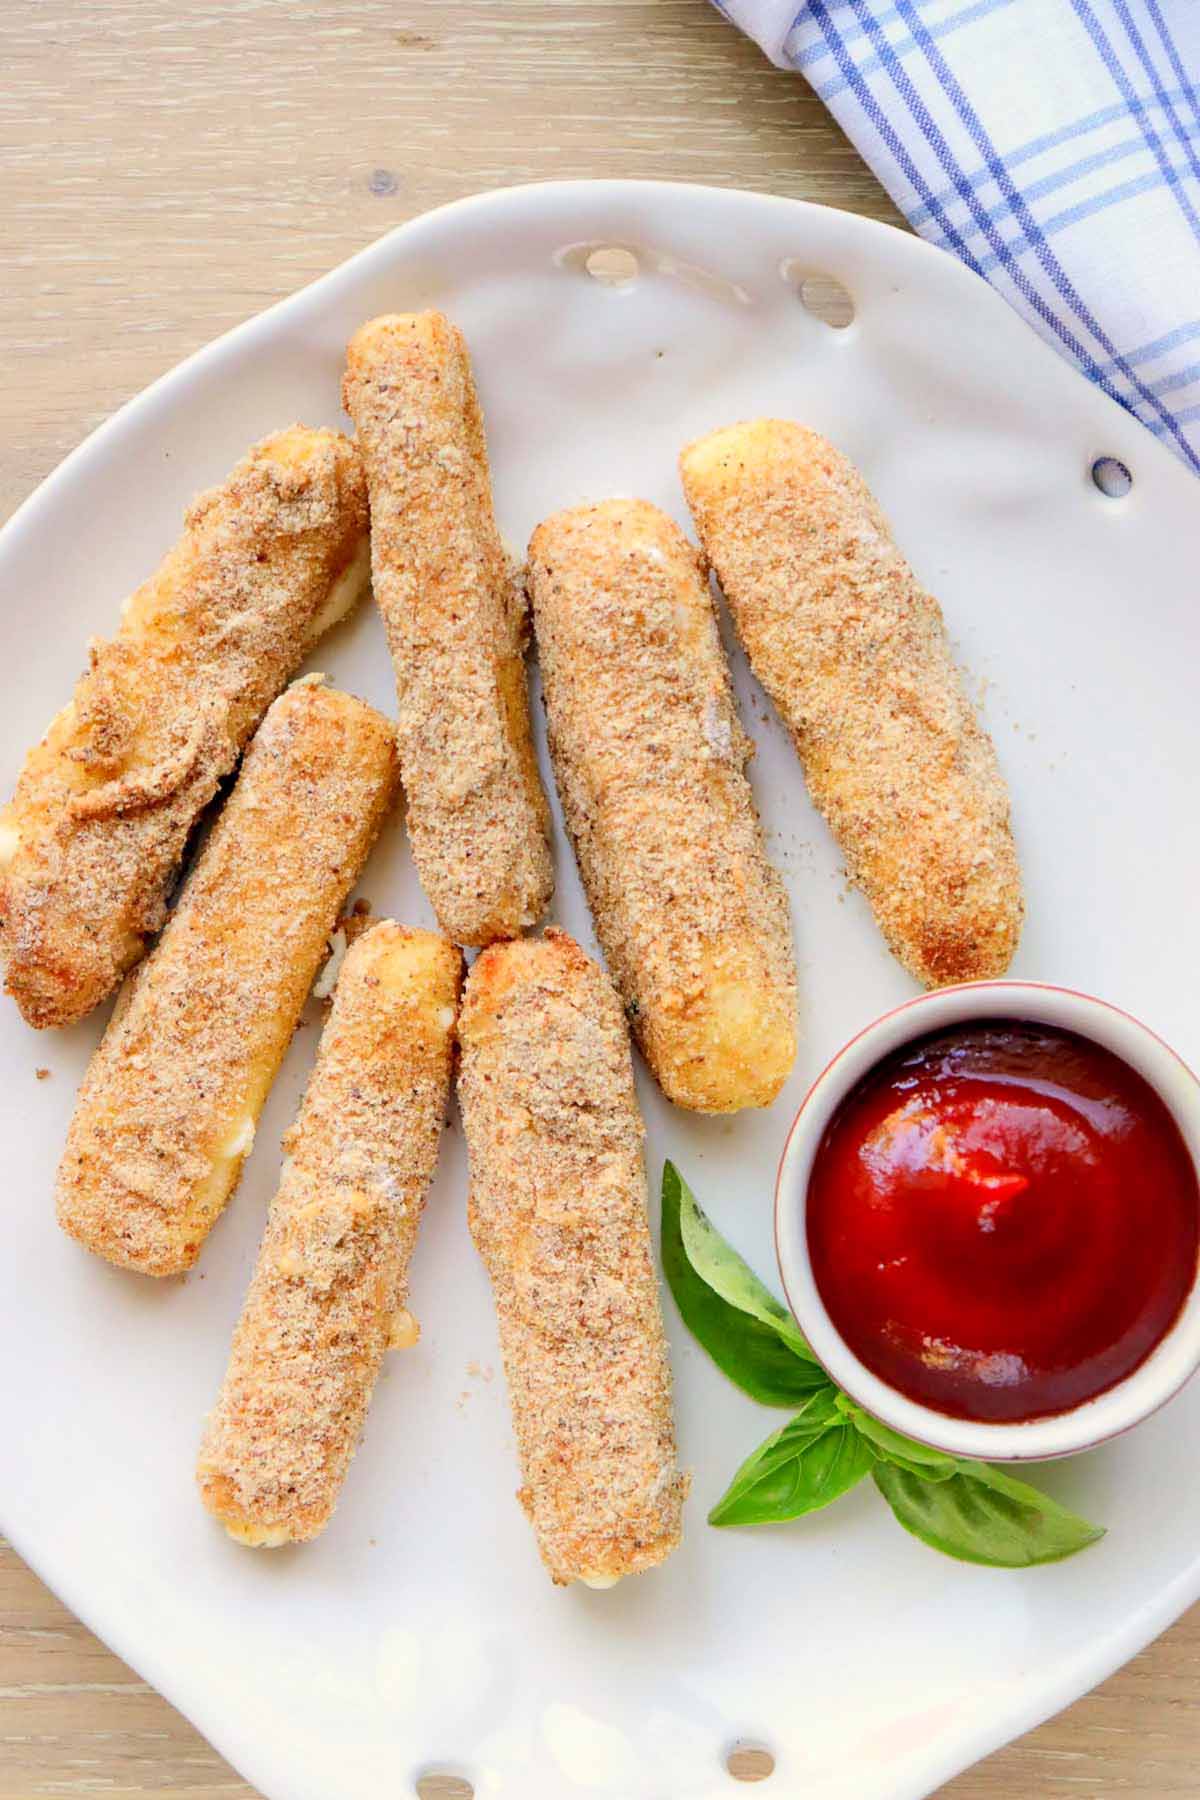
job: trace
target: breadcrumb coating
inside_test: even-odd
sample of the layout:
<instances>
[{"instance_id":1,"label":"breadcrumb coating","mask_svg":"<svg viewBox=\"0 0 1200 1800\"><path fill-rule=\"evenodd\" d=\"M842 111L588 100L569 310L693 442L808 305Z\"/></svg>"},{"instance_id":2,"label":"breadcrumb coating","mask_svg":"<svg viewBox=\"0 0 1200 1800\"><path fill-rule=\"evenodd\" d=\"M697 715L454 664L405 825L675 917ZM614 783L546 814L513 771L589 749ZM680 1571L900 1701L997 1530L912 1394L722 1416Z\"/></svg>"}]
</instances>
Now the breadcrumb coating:
<instances>
[{"instance_id":1,"label":"breadcrumb coating","mask_svg":"<svg viewBox=\"0 0 1200 1800\"><path fill-rule=\"evenodd\" d=\"M745 768L753 750L738 720L709 590L696 553L670 518L642 500L613 500L556 514L537 528L530 547L530 583L557 786L601 944L642 1051L665 1093L679 1105L714 1113L770 1104L789 1074L796 1052L796 980L786 895L766 855Z\"/></svg>"},{"instance_id":2,"label":"breadcrumb coating","mask_svg":"<svg viewBox=\"0 0 1200 1800\"><path fill-rule=\"evenodd\" d=\"M265 711L323 631L351 608L368 584L366 487L356 449L338 433L295 426L257 444L222 486L200 496L187 513L184 534L152 578L127 601L115 640L93 640L75 695L25 762L12 802L0 815L0 948L7 966L6 985L30 1025L44 1027L77 1021L108 995L163 922L166 897L193 827Z\"/></svg>"},{"instance_id":3,"label":"breadcrumb coating","mask_svg":"<svg viewBox=\"0 0 1200 1800\"><path fill-rule=\"evenodd\" d=\"M928 987L1002 975L1015 952L1023 915L1021 878L1009 821L1009 799L993 747L962 688L938 603L918 583L860 473L829 442L793 422L765 419L721 430L685 449L680 466L687 499L753 669L793 735L811 794L839 842L851 879L862 889L895 956Z\"/></svg>"},{"instance_id":4,"label":"breadcrumb coating","mask_svg":"<svg viewBox=\"0 0 1200 1800\"><path fill-rule=\"evenodd\" d=\"M232 1347L228 1370L204 1435L197 1474L204 1504L241 1542L266 1547L313 1538L330 1519L355 1450L388 1344L415 1343L417 1326L405 1309L408 1270L446 1116L462 956L444 937L385 921L367 928L346 953L313 1072L297 1119L284 1141L286 1159Z\"/></svg>"},{"instance_id":5,"label":"breadcrumb coating","mask_svg":"<svg viewBox=\"0 0 1200 1800\"><path fill-rule=\"evenodd\" d=\"M496 530L482 417L463 336L441 314L383 316L362 327L348 347L343 401L356 426L370 490L373 587L386 627L397 680L400 752L410 838L418 874L443 930L459 944L480 945L517 934L537 923L548 903L553 885L548 812L531 739L524 654L527 631L524 595Z\"/></svg>"},{"instance_id":6,"label":"breadcrumb coating","mask_svg":"<svg viewBox=\"0 0 1200 1800\"><path fill-rule=\"evenodd\" d=\"M130 976L81 1087L58 1176L58 1217L63 1228L91 1250L121 1266L156 1276L189 1268L237 1182L265 1098L293 1033L343 903L395 795L398 779L394 732L389 722L364 703L306 676L275 702L249 748L240 775L153 954Z\"/></svg>"},{"instance_id":7,"label":"breadcrumb coating","mask_svg":"<svg viewBox=\"0 0 1200 1800\"><path fill-rule=\"evenodd\" d=\"M676 1470L670 1371L647 1221L641 1122L634 1093L629 1044L619 1002L607 977L564 932L548 929L544 938L493 946L478 958L468 979L459 1028L462 1055L459 1086L470 1159L469 1227L491 1277L523 1479L519 1495L552 1580L601 1586L661 1562L677 1546L688 1480Z\"/></svg>"}]
</instances>

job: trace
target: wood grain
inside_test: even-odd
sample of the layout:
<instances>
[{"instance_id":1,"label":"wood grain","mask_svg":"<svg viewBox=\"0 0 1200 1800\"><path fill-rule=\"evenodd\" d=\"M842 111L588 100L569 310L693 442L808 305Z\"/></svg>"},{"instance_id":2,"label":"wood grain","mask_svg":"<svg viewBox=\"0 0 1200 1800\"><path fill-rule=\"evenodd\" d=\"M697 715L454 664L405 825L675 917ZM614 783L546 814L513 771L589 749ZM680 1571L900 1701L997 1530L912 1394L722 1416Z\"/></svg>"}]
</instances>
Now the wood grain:
<instances>
[{"instance_id":1,"label":"wood grain","mask_svg":"<svg viewBox=\"0 0 1200 1800\"><path fill-rule=\"evenodd\" d=\"M9 512L99 420L183 356L417 212L472 191L520 181L569 176L654 176L774 190L898 222L890 202L801 80L773 71L700 0L136 0L0 0L0 235L5 259L0 294L0 518ZM170 1707L113 1656L0 1544L0 1800L103 1795L109 1800L255 1800L251 1791ZM1022 1800L1057 1795L1154 1800L1200 1793L1200 1609L1093 1696L945 1789L942 1800Z\"/></svg>"}]
</instances>

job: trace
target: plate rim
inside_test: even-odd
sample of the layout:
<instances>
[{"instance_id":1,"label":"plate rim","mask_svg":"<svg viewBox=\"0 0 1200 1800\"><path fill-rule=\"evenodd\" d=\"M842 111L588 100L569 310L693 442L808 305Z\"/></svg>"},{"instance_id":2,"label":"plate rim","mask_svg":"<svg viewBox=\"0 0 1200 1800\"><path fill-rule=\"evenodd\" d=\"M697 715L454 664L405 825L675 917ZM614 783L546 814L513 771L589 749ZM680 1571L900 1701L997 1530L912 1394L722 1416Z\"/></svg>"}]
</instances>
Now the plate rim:
<instances>
[{"instance_id":1,"label":"plate rim","mask_svg":"<svg viewBox=\"0 0 1200 1800\"><path fill-rule=\"evenodd\" d=\"M989 305L998 324L1021 342L1026 353L1040 360L1047 379L1070 384L1076 396L1086 391L1096 411L1121 433L1137 432L1130 440L1150 455L1159 472L1190 483L1195 480L1173 454L1122 405L1098 388L1039 336L985 279L974 275L957 257L900 226L819 202L742 187L647 178L589 178L565 177L480 190L426 210L391 228L308 283L242 319L178 361L118 406L65 455L18 505L0 527L0 559L10 538L26 527L80 462L116 435L130 414L180 384L200 362L227 352L326 288L333 288L370 262L384 259L385 250L399 239L451 217L504 203L532 201L576 193L590 200L608 196L618 201L623 195L689 195L841 220L849 234L888 240L901 254L938 267L942 276L971 289L973 303Z\"/></svg>"},{"instance_id":2,"label":"plate rim","mask_svg":"<svg viewBox=\"0 0 1200 1800\"><path fill-rule=\"evenodd\" d=\"M764 207L803 218L835 216L848 236L888 242L891 249L927 265L936 259L940 278L971 285L971 305L989 305L999 330L1038 363L1045 383L1070 384L1076 402L1087 392L1096 418L1106 420L1119 448L1122 437L1169 482L1192 484L1195 478L1135 417L1096 387L1038 336L997 292L948 253L895 225L821 203L739 187L652 179L566 178L500 186L467 195L414 215L367 244L329 270L197 348L130 397L82 439L17 506L0 529L0 571L13 540L37 525L43 509L54 504L59 490L89 458L106 451L131 416L188 382L198 369L260 335L268 336L281 320L375 264L385 264L399 241L454 217L516 204L561 203L573 194L590 203L685 195L740 206ZM922 1800L935 1789L1078 1700L1146 1647L1200 1598L1200 1544L1190 1565L1119 1625L1062 1661L1053 1678L1025 1679L1020 1694L986 1726L969 1722L939 1738L930 1750L909 1759L903 1780L890 1791L892 1800ZM9 1528L0 1495L0 1530L20 1557L85 1626L186 1718L244 1779L268 1793L255 1774L258 1742L221 1713L219 1700L181 1698L176 1691L174 1655L163 1670L154 1645L127 1648L127 1614L100 1620L87 1597L76 1598L73 1576L51 1546L28 1547L22 1530Z\"/></svg>"}]
</instances>

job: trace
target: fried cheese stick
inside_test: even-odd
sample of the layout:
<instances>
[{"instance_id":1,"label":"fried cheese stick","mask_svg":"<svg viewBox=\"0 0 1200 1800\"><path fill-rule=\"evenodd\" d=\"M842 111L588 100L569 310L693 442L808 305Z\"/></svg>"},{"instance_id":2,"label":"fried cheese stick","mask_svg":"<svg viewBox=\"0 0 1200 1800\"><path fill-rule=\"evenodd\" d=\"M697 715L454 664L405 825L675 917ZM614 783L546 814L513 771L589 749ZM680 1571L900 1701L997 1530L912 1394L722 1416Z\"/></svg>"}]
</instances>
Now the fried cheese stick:
<instances>
[{"instance_id":1,"label":"fried cheese stick","mask_svg":"<svg viewBox=\"0 0 1200 1800\"><path fill-rule=\"evenodd\" d=\"M343 403L355 422L370 489L374 592L383 616L396 673L400 754L411 844L417 871L443 930L457 943L477 946L521 933L542 916L554 885L548 842L549 818L530 733L524 650L527 633L525 599L495 526L483 424L463 335L438 312L380 317L361 328L348 347Z\"/></svg>"},{"instance_id":2,"label":"fried cheese stick","mask_svg":"<svg viewBox=\"0 0 1200 1800\"><path fill-rule=\"evenodd\" d=\"M738 721L712 601L696 554L672 520L645 501L613 500L556 514L536 530L530 548L530 582L556 780L601 944L642 1050L666 1095L681 1106L714 1113L770 1104L791 1070L796 1050L796 981L786 895L765 851L745 768L753 750Z\"/></svg>"},{"instance_id":3,"label":"fried cheese stick","mask_svg":"<svg viewBox=\"0 0 1200 1800\"><path fill-rule=\"evenodd\" d=\"M275 701L247 753L239 778L153 953L130 977L80 1090L57 1179L58 1217L66 1232L111 1262L149 1274L167 1275L189 1268L235 1186L263 1104L293 1032L338 914L392 801L398 779L392 725L367 705L308 676Z\"/></svg>"},{"instance_id":4,"label":"fried cheese stick","mask_svg":"<svg viewBox=\"0 0 1200 1800\"><path fill-rule=\"evenodd\" d=\"M295 426L261 442L221 486L199 497L187 513L185 533L154 574L126 603L116 639L92 641L89 666L70 701L26 760L12 802L0 815L0 948L7 966L6 986L31 1026L62 1025L81 1018L110 993L163 921L166 897L193 827L267 708L322 633L351 608L369 583L366 488L356 449L337 433Z\"/></svg>"},{"instance_id":5,"label":"fried cheese stick","mask_svg":"<svg viewBox=\"0 0 1200 1800\"><path fill-rule=\"evenodd\" d=\"M470 1159L469 1226L491 1278L523 1480L519 1498L532 1524L542 1559L556 1585L577 1579L599 1588L663 1561L679 1541L687 1479L676 1471L670 1372L646 1216L647 1196L628 1038L618 999L608 979L568 935L550 928L544 938L493 946L478 959L469 976L459 1026L462 1055L459 1087Z\"/></svg>"},{"instance_id":6,"label":"fried cheese stick","mask_svg":"<svg viewBox=\"0 0 1200 1800\"><path fill-rule=\"evenodd\" d=\"M895 956L926 987L1002 975L1015 951L1023 914L1021 879L1009 822L1009 799L992 744L974 713L954 664L938 602L922 588L891 536L886 519L856 468L823 438L793 422L765 419L721 430L683 450L682 480L701 540L721 583L751 665L793 735L813 800L832 828L853 881L862 889Z\"/></svg>"},{"instance_id":7,"label":"fried cheese stick","mask_svg":"<svg viewBox=\"0 0 1200 1800\"><path fill-rule=\"evenodd\" d=\"M462 961L460 952L443 937L384 921L362 934L346 954L310 1082L296 1122L283 1141L287 1155L217 1403L208 1421L197 1469L203 1503L239 1542L267 1547L314 1538L329 1520L354 1453L386 1348L415 1342L416 1325L405 1309L408 1271L426 1191L435 1168L447 1105Z\"/></svg>"}]
</instances>

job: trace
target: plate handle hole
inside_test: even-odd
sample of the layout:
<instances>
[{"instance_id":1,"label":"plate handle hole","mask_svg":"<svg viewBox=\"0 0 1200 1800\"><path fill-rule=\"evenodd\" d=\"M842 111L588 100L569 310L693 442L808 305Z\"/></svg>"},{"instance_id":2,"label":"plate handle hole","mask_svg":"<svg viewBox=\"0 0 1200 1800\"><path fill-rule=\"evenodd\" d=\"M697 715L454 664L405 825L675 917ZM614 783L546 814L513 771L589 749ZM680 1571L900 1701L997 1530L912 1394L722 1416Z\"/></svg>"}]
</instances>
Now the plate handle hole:
<instances>
[{"instance_id":1,"label":"plate handle hole","mask_svg":"<svg viewBox=\"0 0 1200 1800\"><path fill-rule=\"evenodd\" d=\"M1120 499L1126 497L1132 489L1133 479L1130 470L1123 462L1113 456L1102 456L1094 461L1091 468L1091 478L1098 491L1109 499Z\"/></svg>"},{"instance_id":2,"label":"plate handle hole","mask_svg":"<svg viewBox=\"0 0 1200 1800\"><path fill-rule=\"evenodd\" d=\"M415 1791L420 1800L474 1800L475 1789L472 1783L463 1776L446 1771L431 1769L422 1774L416 1781Z\"/></svg>"},{"instance_id":3,"label":"plate handle hole","mask_svg":"<svg viewBox=\"0 0 1200 1800\"><path fill-rule=\"evenodd\" d=\"M756 1783L766 1780L773 1775L776 1766L774 1754L762 1744L739 1740L730 1750L725 1760L725 1766L728 1773L734 1780L744 1783Z\"/></svg>"},{"instance_id":4,"label":"plate handle hole","mask_svg":"<svg viewBox=\"0 0 1200 1800\"><path fill-rule=\"evenodd\" d=\"M848 290L836 278L815 274L807 276L799 286L798 293L804 309L833 329L841 330L849 326L855 317L854 301Z\"/></svg>"},{"instance_id":5,"label":"plate handle hole","mask_svg":"<svg viewBox=\"0 0 1200 1800\"><path fill-rule=\"evenodd\" d=\"M602 285L617 288L628 288L637 279L639 272L639 260L632 250L619 246L598 246L587 255L584 266L589 276Z\"/></svg>"}]
</instances>

